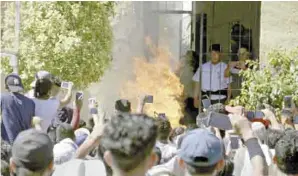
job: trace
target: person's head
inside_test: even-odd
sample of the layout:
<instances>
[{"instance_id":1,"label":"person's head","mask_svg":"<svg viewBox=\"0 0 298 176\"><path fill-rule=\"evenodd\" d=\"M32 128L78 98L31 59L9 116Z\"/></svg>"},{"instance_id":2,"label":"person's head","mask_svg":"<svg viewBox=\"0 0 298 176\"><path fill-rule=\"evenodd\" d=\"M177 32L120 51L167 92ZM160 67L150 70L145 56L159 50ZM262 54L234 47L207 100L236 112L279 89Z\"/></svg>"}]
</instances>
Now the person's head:
<instances>
[{"instance_id":1,"label":"person's head","mask_svg":"<svg viewBox=\"0 0 298 176\"><path fill-rule=\"evenodd\" d=\"M276 164L280 171L281 171L286 174L291 175L298 175L298 132L295 130L287 130L286 132L285 130L285 135L278 141L275 147L275 151L276 151L274 159L275 164Z\"/></svg>"},{"instance_id":2,"label":"person's head","mask_svg":"<svg viewBox=\"0 0 298 176\"><path fill-rule=\"evenodd\" d=\"M181 168L185 168L188 174L194 176L205 175L203 176L209 175L213 175L217 173L223 169L224 165L223 154L222 149L223 151L222 145L219 139L211 132L206 129L196 129L187 133L182 142L180 150L178 153L179 159L179 164Z\"/></svg>"},{"instance_id":3,"label":"person's head","mask_svg":"<svg viewBox=\"0 0 298 176\"><path fill-rule=\"evenodd\" d=\"M198 113L198 109L194 107L193 103L194 99L192 97L188 97L185 101L184 115L185 116L181 118L179 122L181 125L192 126L196 126L196 118Z\"/></svg>"},{"instance_id":4,"label":"person's head","mask_svg":"<svg viewBox=\"0 0 298 176\"><path fill-rule=\"evenodd\" d=\"M101 141L102 145L106 149L104 158L113 171L113 173L117 173L121 175L121 173L138 173L141 175L143 174L150 168L155 164L156 156L153 151L157 136L157 126L155 120L152 118L142 114L118 114L117 117L111 118L111 120L106 123Z\"/></svg>"},{"instance_id":5,"label":"person's head","mask_svg":"<svg viewBox=\"0 0 298 176\"><path fill-rule=\"evenodd\" d=\"M169 138L170 133L172 128L171 129L171 124L169 120L165 118L156 118L156 120L158 128L158 140L165 141L167 141Z\"/></svg>"},{"instance_id":6,"label":"person's head","mask_svg":"<svg viewBox=\"0 0 298 176\"><path fill-rule=\"evenodd\" d=\"M254 134L262 144L263 143L266 141L266 129L263 123L259 122L254 122L251 124L252 130Z\"/></svg>"},{"instance_id":7,"label":"person's head","mask_svg":"<svg viewBox=\"0 0 298 176\"><path fill-rule=\"evenodd\" d=\"M185 129L182 127L177 127L173 129L172 130L169 137L172 142L173 142L174 139L178 136L184 133Z\"/></svg>"},{"instance_id":8,"label":"person's head","mask_svg":"<svg viewBox=\"0 0 298 176\"><path fill-rule=\"evenodd\" d=\"M49 72L45 71L39 71L35 76L35 81L31 84L34 84L34 97L44 99L48 99L50 97L51 93L51 89L53 84L52 80L52 76Z\"/></svg>"},{"instance_id":9,"label":"person's head","mask_svg":"<svg viewBox=\"0 0 298 176\"><path fill-rule=\"evenodd\" d=\"M25 176L32 175L46 175L51 173L53 168L53 144L47 134L37 130L33 129L29 129L21 132L17 137L14 142L12 148L12 156L10 160L10 166L12 175L21 175Z\"/></svg>"},{"instance_id":10,"label":"person's head","mask_svg":"<svg viewBox=\"0 0 298 176\"><path fill-rule=\"evenodd\" d=\"M293 124L293 114L290 110L286 109L283 109L281 113L281 121L283 125L288 126L286 125L292 126Z\"/></svg>"},{"instance_id":11,"label":"person's head","mask_svg":"<svg viewBox=\"0 0 298 176\"><path fill-rule=\"evenodd\" d=\"M220 44L213 44L210 46L211 60L212 64L216 64L220 62L222 49Z\"/></svg>"},{"instance_id":12,"label":"person's head","mask_svg":"<svg viewBox=\"0 0 298 176\"><path fill-rule=\"evenodd\" d=\"M238 49L237 57L238 56L239 61L245 61L250 58L250 52L248 50L247 46L244 45L242 46Z\"/></svg>"},{"instance_id":13,"label":"person's head","mask_svg":"<svg viewBox=\"0 0 298 176\"><path fill-rule=\"evenodd\" d=\"M65 123L63 122L67 123L71 123L72 118L73 114L73 109L68 107L63 107L60 111L59 109L58 115L58 119L59 121Z\"/></svg>"},{"instance_id":14,"label":"person's head","mask_svg":"<svg viewBox=\"0 0 298 176\"><path fill-rule=\"evenodd\" d=\"M131 104L128 100L122 99L118 100L115 102L115 110L118 112L123 113L127 113L131 112Z\"/></svg>"},{"instance_id":15,"label":"person's head","mask_svg":"<svg viewBox=\"0 0 298 176\"><path fill-rule=\"evenodd\" d=\"M16 74L12 73L12 74L7 75L5 79L5 88L10 92L14 92L19 93L24 91L24 89L21 78Z\"/></svg>"},{"instance_id":16,"label":"person's head","mask_svg":"<svg viewBox=\"0 0 298 176\"><path fill-rule=\"evenodd\" d=\"M274 129L268 128L266 134L267 138L267 142L266 142L268 146L270 149L274 149L276 144L280 138L284 135L284 132L281 130Z\"/></svg>"},{"instance_id":17,"label":"person's head","mask_svg":"<svg viewBox=\"0 0 298 176\"><path fill-rule=\"evenodd\" d=\"M62 123L59 125L58 126L56 130L56 141L57 143L63 140L64 139L69 138L73 140L75 139L75 137L74 130L73 130L71 125L67 123Z\"/></svg>"}]
</instances>

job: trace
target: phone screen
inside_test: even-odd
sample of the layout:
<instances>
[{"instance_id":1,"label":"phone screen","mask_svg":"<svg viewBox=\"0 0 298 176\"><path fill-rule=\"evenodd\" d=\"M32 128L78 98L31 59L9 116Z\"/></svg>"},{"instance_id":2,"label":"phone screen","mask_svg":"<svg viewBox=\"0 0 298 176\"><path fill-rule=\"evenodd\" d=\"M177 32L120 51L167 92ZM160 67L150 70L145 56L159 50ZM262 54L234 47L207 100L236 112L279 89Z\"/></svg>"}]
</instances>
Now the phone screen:
<instances>
[{"instance_id":1,"label":"phone screen","mask_svg":"<svg viewBox=\"0 0 298 176\"><path fill-rule=\"evenodd\" d=\"M203 99L202 101L203 107L204 109L208 109L209 107L210 105L211 107L211 100L209 99Z\"/></svg>"},{"instance_id":2,"label":"phone screen","mask_svg":"<svg viewBox=\"0 0 298 176\"><path fill-rule=\"evenodd\" d=\"M298 124L298 115L296 115L295 117L294 115L293 122L294 124Z\"/></svg>"},{"instance_id":3,"label":"phone screen","mask_svg":"<svg viewBox=\"0 0 298 176\"><path fill-rule=\"evenodd\" d=\"M239 136L235 135L231 135L230 139L231 143L231 149L238 149L239 147Z\"/></svg>"},{"instance_id":4,"label":"phone screen","mask_svg":"<svg viewBox=\"0 0 298 176\"><path fill-rule=\"evenodd\" d=\"M96 98L89 98L88 102L89 100L89 104L92 104L96 102Z\"/></svg>"},{"instance_id":5,"label":"phone screen","mask_svg":"<svg viewBox=\"0 0 298 176\"><path fill-rule=\"evenodd\" d=\"M153 103L153 96L151 95L147 95L146 98L146 103Z\"/></svg>"},{"instance_id":6,"label":"phone screen","mask_svg":"<svg viewBox=\"0 0 298 176\"><path fill-rule=\"evenodd\" d=\"M248 120L252 121L255 117L255 112L251 111L247 111L247 116Z\"/></svg>"},{"instance_id":7,"label":"phone screen","mask_svg":"<svg viewBox=\"0 0 298 176\"><path fill-rule=\"evenodd\" d=\"M284 107L287 108L292 108L292 97L290 96L285 96L284 99Z\"/></svg>"},{"instance_id":8,"label":"phone screen","mask_svg":"<svg viewBox=\"0 0 298 176\"><path fill-rule=\"evenodd\" d=\"M215 112L211 112L209 115L209 117L208 122L209 120L208 126L210 126L218 128L224 130L232 130L232 125L228 116L227 115Z\"/></svg>"},{"instance_id":9,"label":"phone screen","mask_svg":"<svg viewBox=\"0 0 298 176\"><path fill-rule=\"evenodd\" d=\"M62 82L61 84L61 88L63 88L68 89L69 85L69 82Z\"/></svg>"},{"instance_id":10,"label":"phone screen","mask_svg":"<svg viewBox=\"0 0 298 176\"><path fill-rule=\"evenodd\" d=\"M78 99L82 99L83 97L83 92L78 92L77 91L76 96L77 101Z\"/></svg>"}]
</instances>

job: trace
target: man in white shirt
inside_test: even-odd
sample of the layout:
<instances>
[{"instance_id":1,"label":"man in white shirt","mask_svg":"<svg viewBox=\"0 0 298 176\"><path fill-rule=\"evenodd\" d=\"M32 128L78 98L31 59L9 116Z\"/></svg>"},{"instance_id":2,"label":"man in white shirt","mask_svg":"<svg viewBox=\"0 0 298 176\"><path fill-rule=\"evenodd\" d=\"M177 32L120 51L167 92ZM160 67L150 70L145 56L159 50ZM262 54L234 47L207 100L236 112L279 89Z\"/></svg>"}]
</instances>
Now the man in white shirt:
<instances>
[{"instance_id":1,"label":"man in white shirt","mask_svg":"<svg viewBox=\"0 0 298 176\"><path fill-rule=\"evenodd\" d=\"M225 77L225 71L228 65L222 62L221 61L221 48L220 44L214 44L210 47L211 57L211 61L208 62L202 65L202 80L201 82L200 77L201 71L199 67L193 77L193 81L195 81L194 96L194 103L195 107L199 107L201 104L199 94L200 87L201 85L202 96L203 96L207 95L211 101L211 104L220 103L225 103L225 102L230 100L231 94L231 89L230 84L232 81L231 77Z\"/></svg>"}]
</instances>

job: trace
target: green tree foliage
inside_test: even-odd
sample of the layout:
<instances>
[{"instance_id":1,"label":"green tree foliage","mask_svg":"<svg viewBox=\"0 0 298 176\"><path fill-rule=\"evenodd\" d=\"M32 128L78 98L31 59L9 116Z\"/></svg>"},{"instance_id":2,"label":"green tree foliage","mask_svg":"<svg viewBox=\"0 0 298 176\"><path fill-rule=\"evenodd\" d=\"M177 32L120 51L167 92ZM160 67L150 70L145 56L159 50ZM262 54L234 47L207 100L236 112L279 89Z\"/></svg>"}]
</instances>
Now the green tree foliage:
<instances>
[{"instance_id":1,"label":"green tree foliage","mask_svg":"<svg viewBox=\"0 0 298 176\"><path fill-rule=\"evenodd\" d=\"M110 24L109 17L113 16L114 12L114 2L63 2L21 2L21 19L19 57L19 68L20 74L24 81L27 89L33 79L36 72L42 69L49 71L55 75L59 75L64 80L73 81L77 87L84 88L93 82L98 81L103 74L105 69L108 67L111 59L112 35L112 30ZM15 7L14 3L8 3L5 15L2 20L1 31L1 49L10 51L14 49L15 31ZM12 71L8 64L7 59L1 59L2 68L7 73Z\"/></svg>"},{"instance_id":2,"label":"green tree foliage","mask_svg":"<svg viewBox=\"0 0 298 176\"><path fill-rule=\"evenodd\" d=\"M250 62L254 69L250 69L240 72L244 79L242 83L242 88L240 96L231 101L231 104L235 105L239 104L245 106L250 109L255 109L258 104L266 103L272 105L278 111L282 108L283 104L283 97L287 95L292 95L295 103L298 104L298 48L289 52L283 51L279 51L275 50L269 54L267 67L259 69L259 64L256 62Z\"/></svg>"}]
</instances>

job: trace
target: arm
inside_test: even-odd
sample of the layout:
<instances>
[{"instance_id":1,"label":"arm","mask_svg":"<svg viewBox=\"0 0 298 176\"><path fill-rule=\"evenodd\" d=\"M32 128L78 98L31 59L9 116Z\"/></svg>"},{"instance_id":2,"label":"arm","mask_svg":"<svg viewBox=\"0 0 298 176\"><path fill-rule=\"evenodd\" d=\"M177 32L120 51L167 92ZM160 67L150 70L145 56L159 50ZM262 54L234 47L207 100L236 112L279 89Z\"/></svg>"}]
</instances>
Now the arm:
<instances>
[{"instance_id":1,"label":"arm","mask_svg":"<svg viewBox=\"0 0 298 176\"><path fill-rule=\"evenodd\" d=\"M137 112L135 113L139 113L142 114L144 109L145 104L145 100L146 96L142 97L139 99L138 107L137 108Z\"/></svg>"},{"instance_id":2,"label":"arm","mask_svg":"<svg viewBox=\"0 0 298 176\"><path fill-rule=\"evenodd\" d=\"M80 108L76 107L75 108L73 111L73 114L71 122L72 129L75 130L79 127L80 115Z\"/></svg>"},{"instance_id":3,"label":"arm","mask_svg":"<svg viewBox=\"0 0 298 176\"><path fill-rule=\"evenodd\" d=\"M67 93L63 99L61 100L60 101L60 108L64 107L65 106L70 103L72 97L72 93L73 87L72 85L67 91Z\"/></svg>"},{"instance_id":4,"label":"arm","mask_svg":"<svg viewBox=\"0 0 298 176\"><path fill-rule=\"evenodd\" d=\"M194 98L193 96L194 102L194 106L197 108L201 106L201 102L199 100L200 98L199 97L200 83L199 82L195 82L194 91Z\"/></svg>"}]
</instances>

